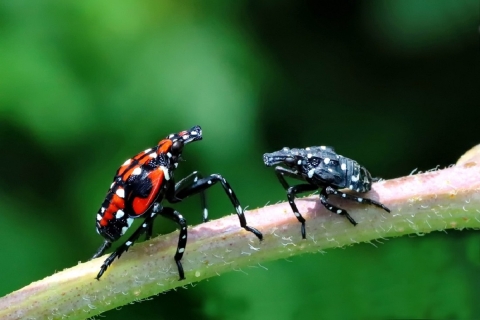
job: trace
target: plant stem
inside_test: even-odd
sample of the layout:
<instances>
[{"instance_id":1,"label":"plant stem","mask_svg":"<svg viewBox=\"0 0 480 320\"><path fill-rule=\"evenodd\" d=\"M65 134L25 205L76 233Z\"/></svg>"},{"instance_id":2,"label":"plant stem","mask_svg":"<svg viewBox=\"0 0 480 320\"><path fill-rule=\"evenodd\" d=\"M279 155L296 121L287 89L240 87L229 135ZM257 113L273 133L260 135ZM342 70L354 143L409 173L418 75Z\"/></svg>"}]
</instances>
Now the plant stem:
<instances>
[{"instance_id":1,"label":"plant stem","mask_svg":"<svg viewBox=\"0 0 480 320\"><path fill-rule=\"evenodd\" d=\"M178 231L136 245L119 259L115 261L99 281L94 279L105 256L73 267L31 284L0 299L0 319L59 318L63 316L82 319L96 315L108 310L178 287L187 285L222 273L304 253L318 252L328 248L345 246L362 242L414 233L421 234L448 229L480 228L480 164L478 148L463 155L456 167L375 183L372 190L363 197L379 200L392 210L390 214L376 207L349 202L331 196L332 202L347 210L359 224L355 228L345 218L326 211L315 195L297 200L297 206L307 222L307 240L301 240L300 224L294 216L288 203L275 204L246 212L248 223L264 232L264 240L260 243L254 235L240 228L237 217L232 215L193 227L189 231L189 240L182 262L185 269L186 280L179 281L173 257L177 244Z\"/></svg>"}]
</instances>

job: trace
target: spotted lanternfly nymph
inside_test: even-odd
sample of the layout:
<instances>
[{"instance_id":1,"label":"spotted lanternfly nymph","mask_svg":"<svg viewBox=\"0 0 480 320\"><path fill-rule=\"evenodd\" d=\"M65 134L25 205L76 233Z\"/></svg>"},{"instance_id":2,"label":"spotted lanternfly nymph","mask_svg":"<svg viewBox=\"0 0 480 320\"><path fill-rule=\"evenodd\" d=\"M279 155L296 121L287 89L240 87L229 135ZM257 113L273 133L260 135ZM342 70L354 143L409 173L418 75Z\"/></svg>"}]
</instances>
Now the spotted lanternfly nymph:
<instances>
[{"instance_id":1,"label":"spotted lanternfly nymph","mask_svg":"<svg viewBox=\"0 0 480 320\"><path fill-rule=\"evenodd\" d=\"M354 225L358 224L346 211L328 202L329 195L338 195L345 199L354 201L361 203L374 205L388 212L391 212L385 205L373 200L359 197L338 191L337 189L346 188L361 193L368 192L371 188L372 182L378 181L378 179L372 178L367 169L360 165L355 161L337 154L332 147L326 146L316 146L303 149L287 148L271 153L264 154L263 158L266 166L273 166L279 164L283 165L287 168L280 166L275 167L275 172L280 182L287 192L287 197L290 205L296 217L302 225L301 230L302 238L306 239L305 220L299 212L295 203L295 196L299 193L321 189L320 194L320 200L323 206L328 210L336 214L343 215ZM307 182L306 183L290 186L284 176L300 180Z\"/></svg>"},{"instance_id":2,"label":"spotted lanternfly nymph","mask_svg":"<svg viewBox=\"0 0 480 320\"><path fill-rule=\"evenodd\" d=\"M98 257L126 232L136 218L144 218L142 225L120 246L104 261L96 278L98 280L115 259L128 250L141 235L145 233L147 240L152 236L153 223L156 217L160 215L177 223L180 227L180 231L177 249L174 258L177 265L180 280L185 279L181 260L185 250L187 241L187 222L181 214L172 208L162 206L162 201L166 200L170 203L177 203L192 195L200 193L203 210L203 222L207 221L208 213L204 191L219 182L233 205L239 218L241 227L253 233L262 241L263 236L261 232L254 228L247 225L243 210L233 190L225 179L220 174L213 174L205 178L195 171L175 184L174 173L181 158L184 145L202 139L202 131L199 126L195 126L189 130L170 135L159 142L157 146L148 149L129 159L118 169L105 199L97 214L96 225L96 231L106 239L104 243L98 250L92 258Z\"/></svg>"}]
</instances>

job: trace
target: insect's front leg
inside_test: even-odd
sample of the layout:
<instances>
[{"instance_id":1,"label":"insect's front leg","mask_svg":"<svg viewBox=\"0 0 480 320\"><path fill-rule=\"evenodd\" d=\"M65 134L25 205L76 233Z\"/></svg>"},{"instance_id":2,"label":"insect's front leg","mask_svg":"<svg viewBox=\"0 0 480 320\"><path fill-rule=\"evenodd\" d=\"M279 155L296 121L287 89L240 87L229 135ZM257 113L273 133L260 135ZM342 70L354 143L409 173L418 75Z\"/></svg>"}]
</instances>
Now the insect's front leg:
<instances>
[{"instance_id":1,"label":"insect's front leg","mask_svg":"<svg viewBox=\"0 0 480 320\"><path fill-rule=\"evenodd\" d=\"M280 166L275 167L275 172L278 179L286 191L290 186L286 180L285 177L286 176L294 179L301 180L305 181L305 178L300 174L296 171L291 170Z\"/></svg>"},{"instance_id":2,"label":"insect's front leg","mask_svg":"<svg viewBox=\"0 0 480 320\"><path fill-rule=\"evenodd\" d=\"M172 174L171 174L169 179L165 181L165 198L171 203L176 203L182 201L182 199L176 197L176 187L175 180Z\"/></svg>"},{"instance_id":3,"label":"insect's front leg","mask_svg":"<svg viewBox=\"0 0 480 320\"><path fill-rule=\"evenodd\" d=\"M287 191L287 197L290 205L294 214L298 220L301 224L301 230L302 238L305 239L306 237L305 219L303 217L299 212L294 200L297 194L300 193L317 190L318 188L317 186L309 183L301 184L293 186L290 186L284 177L286 176L291 178L305 181L305 178L296 171L290 170L280 166L278 166L274 169L278 179L282 185Z\"/></svg>"},{"instance_id":4,"label":"insect's front leg","mask_svg":"<svg viewBox=\"0 0 480 320\"><path fill-rule=\"evenodd\" d=\"M169 202L173 203L181 201L184 198L179 198L179 194L182 194L186 188L197 182L198 180L204 178L198 171L194 171L186 177L182 179L177 183L175 185L175 200ZM205 190L201 190L200 193L201 206L203 210L203 222L208 222L208 212L206 196Z\"/></svg>"},{"instance_id":5,"label":"insect's front leg","mask_svg":"<svg viewBox=\"0 0 480 320\"><path fill-rule=\"evenodd\" d=\"M295 196L299 193L300 193L317 190L319 188L318 187L312 184L300 184L288 188L287 191L287 197L290 205L296 217L301 224L301 230L302 238L305 239L306 237L305 220L301 214L300 214L298 209L295 203Z\"/></svg>"},{"instance_id":6,"label":"insect's front leg","mask_svg":"<svg viewBox=\"0 0 480 320\"><path fill-rule=\"evenodd\" d=\"M241 227L250 232L254 233L260 241L263 239L262 233L256 229L247 225L246 219L244 213L244 211L235 193L225 178L218 174L212 174L204 178L195 181L191 184L177 191L176 196L181 199L184 199L192 195L203 192L217 183L220 183L227 196L236 210L238 218L239 218Z\"/></svg>"}]
</instances>

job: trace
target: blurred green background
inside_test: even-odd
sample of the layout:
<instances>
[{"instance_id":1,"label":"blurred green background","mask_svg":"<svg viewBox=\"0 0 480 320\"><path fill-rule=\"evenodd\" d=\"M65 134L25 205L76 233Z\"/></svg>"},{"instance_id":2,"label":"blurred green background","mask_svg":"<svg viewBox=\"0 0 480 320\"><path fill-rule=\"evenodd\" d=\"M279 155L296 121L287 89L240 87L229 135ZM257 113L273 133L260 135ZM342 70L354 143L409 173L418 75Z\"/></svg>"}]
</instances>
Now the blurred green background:
<instances>
[{"instance_id":1,"label":"blurred green background","mask_svg":"<svg viewBox=\"0 0 480 320\"><path fill-rule=\"evenodd\" d=\"M206 174L220 172L231 182L243 205L253 208L287 198L272 170L263 167L262 154L286 146L333 145L337 151L364 164L374 175L389 179L409 174L414 169L425 170L454 163L461 154L480 141L478 130L480 87L478 1L327 1L159 1L17 1L0 2L0 240L3 245L0 256L0 296L89 258L103 241L95 231L95 216L118 166L134 154L157 143L163 136L201 124L205 140L187 147L177 178L197 169ZM108 319L192 319L407 318L480 318L480 277L480 235L473 231L450 231L421 237L404 237L373 245L367 244L268 263L264 267L226 274L200 283L194 288L172 292L105 313ZM211 219L233 211L220 187L209 190ZM199 200L193 199L180 207L190 224L200 224ZM171 232L177 226L160 218L155 233Z\"/></svg>"}]
</instances>

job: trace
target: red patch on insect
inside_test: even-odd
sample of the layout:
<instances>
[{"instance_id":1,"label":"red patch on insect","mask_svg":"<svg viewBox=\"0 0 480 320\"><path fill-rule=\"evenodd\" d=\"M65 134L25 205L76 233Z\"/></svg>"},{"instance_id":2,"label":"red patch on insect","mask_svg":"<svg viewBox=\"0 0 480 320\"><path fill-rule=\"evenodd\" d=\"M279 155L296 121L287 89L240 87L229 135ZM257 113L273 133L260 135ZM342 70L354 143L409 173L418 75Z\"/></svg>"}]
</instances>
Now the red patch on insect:
<instances>
[{"instance_id":1,"label":"red patch on insect","mask_svg":"<svg viewBox=\"0 0 480 320\"><path fill-rule=\"evenodd\" d=\"M166 139L159 141L159 147L157 153L160 154L164 154L168 152L172 145L173 144L171 140L167 139Z\"/></svg>"},{"instance_id":2,"label":"red patch on insect","mask_svg":"<svg viewBox=\"0 0 480 320\"><path fill-rule=\"evenodd\" d=\"M151 171L148 175L148 179L151 181L152 187L148 196L144 198L136 197L133 199L132 206L135 214L140 215L144 213L152 204L155 200L157 196L161 186L163 185L164 177L164 173L161 166L155 170Z\"/></svg>"}]
</instances>

